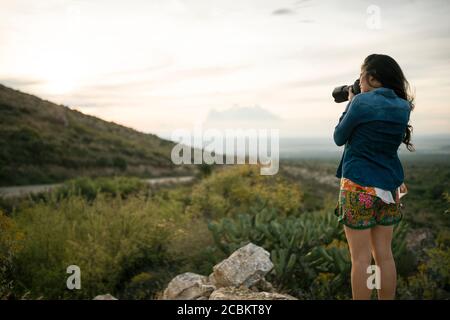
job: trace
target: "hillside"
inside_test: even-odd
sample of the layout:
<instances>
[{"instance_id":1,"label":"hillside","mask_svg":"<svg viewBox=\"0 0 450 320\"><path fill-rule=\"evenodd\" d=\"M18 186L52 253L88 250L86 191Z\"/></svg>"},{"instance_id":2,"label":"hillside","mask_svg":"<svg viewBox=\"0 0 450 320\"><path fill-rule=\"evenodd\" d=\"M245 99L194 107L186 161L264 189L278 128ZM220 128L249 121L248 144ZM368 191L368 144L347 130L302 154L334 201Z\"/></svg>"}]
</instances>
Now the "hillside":
<instances>
[{"instance_id":1,"label":"hillside","mask_svg":"<svg viewBox=\"0 0 450 320\"><path fill-rule=\"evenodd\" d=\"M94 176L123 174L147 177L188 174L193 168L173 165L170 159L170 152L174 143L151 134L147 134L73 110L65 106L55 104L4 86L0 84L0 186L57 182L70 178L81 176Z\"/></svg>"}]
</instances>

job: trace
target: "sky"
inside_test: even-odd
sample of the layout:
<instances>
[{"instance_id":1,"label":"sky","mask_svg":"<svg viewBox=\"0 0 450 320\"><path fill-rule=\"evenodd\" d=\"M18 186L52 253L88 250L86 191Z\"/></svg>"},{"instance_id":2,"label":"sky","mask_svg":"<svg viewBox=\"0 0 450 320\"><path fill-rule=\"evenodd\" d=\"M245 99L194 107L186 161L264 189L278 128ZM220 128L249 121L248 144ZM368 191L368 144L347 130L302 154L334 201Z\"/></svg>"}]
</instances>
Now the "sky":
<instances>
[{"instance_id":1,"label":"sky","mask_svg":"<svg viewBox=\"0 0 450 320\"><path fill-rule=\"evenodd\" d=\"M0 0L0 83L74 109L145 132L169 138L176 129L193 129L195 125L226 127L262 127L279 129L281 137L330 137L346 104L335 104L330 94L335 86L352 83L358 77L363 59L371 53L389 54L397 60L415 92L417 106L410 117L416 135L450 134L450 0L418 1L244 0L236 1L216 0Z\"/></svg>"}]
</instances>

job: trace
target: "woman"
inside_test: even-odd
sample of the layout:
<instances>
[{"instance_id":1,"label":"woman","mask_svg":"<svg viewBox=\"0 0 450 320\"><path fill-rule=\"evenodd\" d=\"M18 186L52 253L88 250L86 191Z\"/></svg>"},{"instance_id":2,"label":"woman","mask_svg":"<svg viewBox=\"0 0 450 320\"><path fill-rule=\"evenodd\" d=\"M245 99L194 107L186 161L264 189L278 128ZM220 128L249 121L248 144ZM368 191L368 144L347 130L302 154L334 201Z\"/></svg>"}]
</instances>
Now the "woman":
<instances>
[{"instance_id":1,"label":"woman","mask_svg":"<svg viewBox=\"0 0 450 320\"><path fill-rule=\"evenodd\" d=\"M409 94L409 85L400 67L394 59L386 55L372 54L365 59L361 68L360 81L361 94L354 95L349 89L349 102L334 131L334 141L339 146L345 145L344 152L336 174L341 180L339 198L335 212L340 222L344 225L345 233L349 246L352 264L351 279L353 299L370 299L372 290L368 288L367 280L370 275L366 272L373 258L380 271L380 288L378 292L378 299L394 299L396 287L396 268L391 249L393 226L403 218L400 209L400 193L406 193L406 187L403 182L404 174L402 166L397 154L399 146L404 142L409 152L414 150L410 140L412 128L409 124L410 113L414 106L413 99Z\"/></svg>"}]
</instances>

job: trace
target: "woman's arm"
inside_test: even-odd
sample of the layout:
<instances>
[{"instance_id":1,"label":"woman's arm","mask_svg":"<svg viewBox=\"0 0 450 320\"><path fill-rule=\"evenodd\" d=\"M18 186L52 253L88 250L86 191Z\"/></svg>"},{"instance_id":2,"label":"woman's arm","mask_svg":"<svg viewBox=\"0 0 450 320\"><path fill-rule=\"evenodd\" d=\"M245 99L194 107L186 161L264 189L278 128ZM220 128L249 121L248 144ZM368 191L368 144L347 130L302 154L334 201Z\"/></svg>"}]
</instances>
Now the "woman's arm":
<instances>
[{"instance_id":1,"label":"woman's arm","mask_svg":"<svg viewBox=\"0 0 450 320\"><path fill-rule=\"evenodd\" d=\"M346 109L341 116L338 124L335 128L334 133L334 140L337 146L341 146L345 144L350 136L354 128L358 125L363 121L363 115L370 111L370 107L361 102L359 95L356 95L349 103Z\"/></svg>"}]
</instances>

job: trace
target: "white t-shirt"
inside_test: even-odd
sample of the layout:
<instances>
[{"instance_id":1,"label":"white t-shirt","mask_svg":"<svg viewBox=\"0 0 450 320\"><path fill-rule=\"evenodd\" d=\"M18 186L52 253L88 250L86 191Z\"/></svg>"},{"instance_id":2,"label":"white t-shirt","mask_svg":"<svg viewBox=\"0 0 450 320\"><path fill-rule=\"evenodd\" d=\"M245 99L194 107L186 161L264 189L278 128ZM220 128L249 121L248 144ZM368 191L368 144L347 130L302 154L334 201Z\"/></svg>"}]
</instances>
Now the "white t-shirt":
<instances>
[{"instance_id":1,"label":"white t-shirt","mask_svg":"<svg viewBox=\"0 0 450 320\"><path fill-rule=\"evenodd\" d=\"M391 204L391 203L395 203L395 199L394 199L392 194L390 191L378 188L375 187L376 195L380 198L386 203ZM397 192L399 193L399 198L401 198L408 193L406 189L405 193L400 192L400 187L398 187L396 191Z\"/></svg>"}]
</instances>

